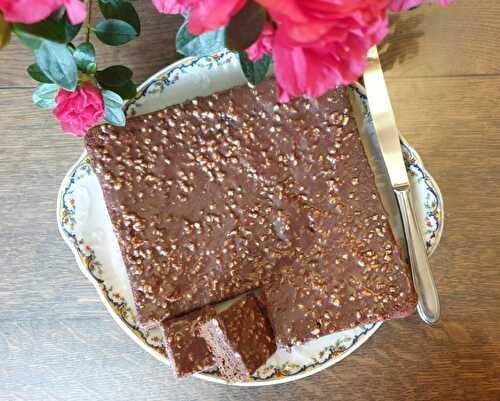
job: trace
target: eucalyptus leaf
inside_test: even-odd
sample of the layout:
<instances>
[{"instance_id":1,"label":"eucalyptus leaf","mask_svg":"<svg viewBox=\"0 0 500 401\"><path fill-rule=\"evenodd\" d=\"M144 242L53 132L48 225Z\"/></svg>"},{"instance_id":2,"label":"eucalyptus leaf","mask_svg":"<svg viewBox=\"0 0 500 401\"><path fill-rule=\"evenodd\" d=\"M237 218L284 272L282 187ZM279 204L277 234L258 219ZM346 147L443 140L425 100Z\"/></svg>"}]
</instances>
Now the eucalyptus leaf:
<instances>
[{"instance_id":1,"label":"eucalyptus leaf","mask_svg":"<svg viewBox=\"0 0 500 401\"><path fill-rule=\"evenodd\" d=\"M73 91L76 89L78 76L76 63L69 49L63 44L59 44L48 41L43 41L39 49L35 50L35 57L38 65L45 75L55 83L68 90Z\"/></svg>"},{"instance_id":2,"label":"eucalyptus leaf","mask_svg":"<svg viewBox=\"0 0 500 401\"><path fill-rule=\"evenodd\" d=\"M263 56L258 60L256 62L252 62L247 55L245 50L239 53L240 64L242 71L249 83L255 85L261 82L265 79L271 63L272 59L271 55L267 54Z\"/></svg>"},{"instance_id":3,"label":"eucalyptus leaf","mask_svg":"<svg viewBox=\"0 0 500 401\"><path fill-rule=\"evenodd\" d=\"M113 46L120 46L125 44L137 37L137 33L133 26L126 22L120 20L114 19L107 19L109 20L102 21L97 24L94 30L97 37L104 43Z\"/></svg>"},{"instance_id":4,"label":"eucalyptus leaf","mask_svg":"<svg viewBox=\"0 0 500 401\"><path fill-rule=\"evenodd\" d=\"M90 74L94 74L96 71L96 61L95 48L90 42L86 42L79 45L75 50L73 54L78 69L86 73Z\"/></svg>"},{"instance_id":5,"label":"eucalyptus leaf","mask_svg":"<svg viewBox=\"0 0 500 401\"><path fill-rule=\"evenodd\" d=\"M96 73L96 78L101 85L115 87L123 85L132 79L133 73L129 68L122 65L116 65L107 68Z\"/></svg>"},{"instance_id":6,"label":"eucalyptus leaf","mask_svg":"<svg viewBox=\"0 0 500 401\"><path fill-rule=\"evenodd\" d=\"M32 78L36 81L43 83L53 83L53 81L44 74L44 73L36 63L30 65L27 69L27 71L31 78Z\"/></svg>"},{"instance_id":7,"label":"eucalyptus leaf","mask_svg":"<svg viewBox=\"0 0 500 401\"><path fill-rule=\"evenodd\" d=\"M101 12L106 19L114 19L123 21L131 25L135 30L137 35L139 35L141 30L141 26L139 17L133 5L127 1L115 0L111 1L107 0L100 0L98 1Z\"/></svg>"},{"instance_id":8,"label":"eucalyptus leaf","mask_svg":"<svg viewBox=\"0 0 500 401\"><path fill-rule=\"evenodd\" d=\"M42 84L35 90L32 96L32 101L33 99L34 104L41 108L46 109L51 109L56 107L55 97L59 88L57 84Z\"/></svg>"},{"instance_id":9,"label":"eucalyptus leaf","mask_svg":"<svg viewBox=\"0 0 500 401\"><path fill-rule=\"evenodd\" d=\"M212 31L196 36L189 32L188 27L188 21L185 21L180 28L176 36L176 48L177 52L185 56L202 56L211 54L223 48L224 48L225 32L224 28Z\"/></svg>"},{"instance_id":10,"label":"eucalyptus leaf","mask_svg":"<svg viewBox=\"0 0 500 401\"><path fill-rule=\"evenodd\" d=\"M125 126L126 122L126 119L125 114L121 108L112 108L105 106L105 115L104 120L113 125L121 126Z\"/></svg>"},{"instance_id":11,"label":"eucalyptus leaf","mask_svg":"<svg viewBox=\"0 0 500 401\"><path fill-rule=\"evenodd\" d=\"M230 21L225 30L225 47L231 50L238 51L244 50L251 46L259 37L264 27L266 19L266 10L259 4L252 0L248 0L245 5Z\"/></svg>"}]
</instances>

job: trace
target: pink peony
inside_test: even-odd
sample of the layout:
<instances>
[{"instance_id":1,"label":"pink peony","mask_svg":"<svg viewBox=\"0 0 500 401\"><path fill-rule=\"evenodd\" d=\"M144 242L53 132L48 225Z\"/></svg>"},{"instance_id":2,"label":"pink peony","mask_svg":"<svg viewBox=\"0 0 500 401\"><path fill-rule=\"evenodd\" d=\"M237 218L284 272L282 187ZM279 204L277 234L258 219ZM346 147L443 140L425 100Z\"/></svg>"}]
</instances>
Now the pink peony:
<instances>
[{"instance_id":1,"label":"pink peony","mask_svg":"<svg viewBox=\"0 0 500 401\"><path fill-rule=\"evenodd\" d=\"M334 1L312 0L305 2L298 0L258 0L268 11L277 24L277 28L273 43L273 57L275 64L275 72L281 101L288 101L291 97L303 95L314 97L320 96L328 90L340 84L347 84L358 78L366 67L367 53L370 47L380 42L387 32L387 9L389 0L338 0Z\"/></svg>"},{"instance_id":2,"label":"pink peony","mask_svg":"<svg viewBox=\"0 0 500 401\"><path fill-rule=\"evenodd\" d=\"M189 10L190 12L188 27L190 32L196 36L205 32L211 31L226 25L230 20L245 4L246 0L156 0L152 2L159 12L170 14L177 14Z\"/></svg>"},{"instance_id":3,"label":"pink peony","mask_svg":"<svg viewBox=\"0 0 500 401\"><path fill-rule=\"evenodd\" d=\"M423 0L392 0L391 4L390 5L390 10L396 12L402 11L403 10L407 10L411 8L416 7L420 5L425 1ZM433 1L443 6L449 5L452 1L453 0L435 0Z\"/></svg>"},{"instance_id":4,"label":"pink peony","mask_svg":"<svg viewBox=\"0 0 500 401\"><path fill-rule=\"evenodd\" d=\"M78 24L84 21L86 14L86 8L84 3L79 0L0 0L0 10L3 14L6 21L13 22L18 22L28 24L32 24L40 21L46 18L55 11L64 5L68 13L68 16L72 24Z\"/></svg>"},{"instance_id":5,"label":"pink peony","mask_svg":"<svg viewBox=\"0 0 500 401\"><path fill-rule=\"evenodd\" d=\"M84 136L89 128L100 121L104 116L104 102L100 90L96 87L89 83L83 83L76 91L72 92L60 88L55 99L57 105L53 113L60 122L64 132L77 136Z\"/></svg>"},{"instance_id":6,"label":"pink peony","mask_svg":"<svg viewBox=\"0 0 500 401\"><path fill-rule=\"evenodd\" d=\"M262 56L272 51L272 43L274 35L274 31L270 23L266 22L266 23L257 41L252 44L246 51L248 56L250 60L255 61L259 60Z\"/></svg>"}]
</instances>

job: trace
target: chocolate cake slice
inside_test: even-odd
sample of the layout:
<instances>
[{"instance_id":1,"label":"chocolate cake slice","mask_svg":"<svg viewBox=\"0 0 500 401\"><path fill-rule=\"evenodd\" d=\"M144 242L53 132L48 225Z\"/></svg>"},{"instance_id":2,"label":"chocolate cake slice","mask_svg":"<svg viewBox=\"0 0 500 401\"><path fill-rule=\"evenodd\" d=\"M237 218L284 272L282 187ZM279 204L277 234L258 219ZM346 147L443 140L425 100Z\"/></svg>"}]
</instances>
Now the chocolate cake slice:
<instances>
[{"instance_id":1,"label":"chocolate cake slice","mask_svg":"<svg viewBox=\"0 0 500 401\"><path fill-rule=\"evenodd\" d=\"M201 325L200 333L207 343L212 352L215 362L221 373L229 382L247 381L255 371L266 362L269 357L276 351L276 346L271 328L268 321L260 309L256 299L254 295L250 295L234 303L227 309L205 323Z\"/></svg>"},{"instance_id":2,"label":"chocolate cake slice","mask_svg":"<svg viewBox=\"0 0 500 401\"><path fill-rule=\"evenodd\" d=\"M177 377L184 377L205 370L214 366L214 361L211 353L205 341L199 334L200 326L209 320L215 317L215 310L209 306L180 317L163 321L161 326L164 336L164 343L167 355Z\"/></svg>"},{"instance_id":3,"label":"chocolate cake slice","mask_svg":"<svg viewBox=\"0 0 500 401\"><path fill-rule=\"evenodd\" d=\"M416 298L407 264L402 259L385 216L351 111L348 88L341 87L316 100L295 99L286 104L278 104L272 79L252 88L244 86L129 119L126 127L100 126L91 129L86 138L86 146L99 181L121 250L133 292L140 322L148 325L186 313L207 304L222 301L256 288L264 288L270 318L280 344L290 344L370 321L406 315L413 311Z\"/></svg>"}]
</instances>

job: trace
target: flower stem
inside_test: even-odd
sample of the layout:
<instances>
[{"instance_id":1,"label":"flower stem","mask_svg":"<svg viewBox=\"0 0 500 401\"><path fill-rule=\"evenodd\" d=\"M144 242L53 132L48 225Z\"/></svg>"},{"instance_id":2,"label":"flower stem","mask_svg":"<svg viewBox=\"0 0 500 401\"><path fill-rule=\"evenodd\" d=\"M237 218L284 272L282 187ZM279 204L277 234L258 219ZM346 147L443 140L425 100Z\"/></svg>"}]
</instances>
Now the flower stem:
<instances>
[{"instance_id":1,"label":"flower stem","mask_svg":"<svg viewBox=\"0 0 500 401\"><path fill-rule=\"evenodd\" d=\"M90 42L91 23L92 0L86 0L87 8L86 28L87 28L85 39L86 42Z\"/></svg>"}]
</instances>

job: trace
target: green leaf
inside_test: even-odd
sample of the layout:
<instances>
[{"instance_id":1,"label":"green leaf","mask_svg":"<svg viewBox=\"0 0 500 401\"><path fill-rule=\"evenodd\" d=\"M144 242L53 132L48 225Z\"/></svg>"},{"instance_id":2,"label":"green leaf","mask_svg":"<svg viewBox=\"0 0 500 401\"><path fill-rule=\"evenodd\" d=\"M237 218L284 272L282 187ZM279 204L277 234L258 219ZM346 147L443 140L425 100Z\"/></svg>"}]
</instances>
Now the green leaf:
<instances>
[{"instance_id":1,"label":"green leaf","mask_svg":"<svg viewBox=\"0 0 500 401\"><path fill-rule=\"evenodd\" d=\"M96 73L96 78L101 85L114 87L121 86L132 79L133 73L130 69L122 65L116 65L107 68Z\"/></svg>"},{"instance_id":2,"label":"green leaf","mask_svg":"<svg viewBox=\"0 0 500 401\"><path fill-rule=\"evenodd\" d=\"M108 89L119 94L123 99L131 99L136 96L137 92L137 88L135 84L131 81L128 81L123 84L119 86L111 86L101 85L104 89Z\"/></svg>"},{"instance_id":3,"label":"green leaf","mask_svg":"<svg viewBox=\"0 0 500 401\"><path fill-rule=\"evenodd\" d=\"M116 93L112 91L108 90L103 90L102 93L105 105L110 108L120 108L123 106L124 102L122 98Z\"/></svg>"},{"instance_id":4,"label":"green leaf","mask_svg":"<svg viewBox=\"0 0 500 401\"><path fill-rule=\"evenodd\" d=\"M57 11L43 20L34 24L13 23L15 33L21 33L25 36L35 39L45 39L54 42L63 44L68 43L75 38L81 27L81 24L77 25L72 25L65 13L61 17Z\"/></svg>"},{"instance_id":5,"label":"green leaf","mask_svg":"<svg viewBox=\"0 0 500 401\"><path fill-rule=\"evenodd\" d=\"M106 107L105 110L105 115L104 120L113 125L120 126L125 126L126 122L126 119L125 114L122 109L116 108L110 108Z\"/></svg>"},{"instance_id":6,"label":"green leaf","mask_svg":"<svg viewBox=\"0 0 500 401\"><path fill-rule=\"evenodd\" d=\"M231 50L238 51L243 51L252 45L259 37L264 27L266 19L266 10L260 5L253 0L249 0L245 5L230 21L225 30L225 47Z\"/></svg>"},{"instance_id":7,"label":"green leaf","mask_svg":"<svg viewBox=\"0 0 500 401\"><path fill-rule=\"evenodd\" d=\"M53 84L42 84L38 86L33 95L34 96L41 99L54 99L57 94L58 89L59 89L58 85L51 83Z\"/></svg>"},{"instance_id":8,"label":"green leaf","mask_svg":"<svg viewBox=\"0 0 500 401\"><path fill-rule=\"evenodd\" d=\"M43 41L39 49L35 50L35 57L38 65L45 75L55 83L68 90L73 91L76 89L78 76L76 63L70 51L66 45L58 44L48 41Z\"/></svg>"},{"instance_id":9,"label":"green leaf","mask_svg":"<svg viewBox=\"0 0 500 401\"><path fill-rule=\"evenodd\" d=\"M87 74L94 75L96 74L97 70L97 64L95 63L89 63L86 70Z\"/></svg>"},{"instance_id":10,"label":"green leaf","mask_svg":"<svg viewBox=\"0 0 500 401\"><path fill-rule=\"evenodd\" d=\"M69 43L70 42L76 37L80 30L82 26L82 24L72 25L69 20L67 16L66 15L65 21L66 19L65 30L66 39L65 37L65 43Z\"/></svg>"},{"instance_id":11,"label":"green leaf","mask_svg":"<svg viewBox=\"0 0 500 401\"><path fill-rule=\"evenodd\" d=\"M44 74L44 73L36 63L30 65L27 69L27 71L31 78L32 78L36 81L43 83L53 83L53 81Z\"/></svg>"},{"instance_id":12,"label":"green leaf","mask_svg":"<svg viewBox=\"0 0 500 401\"><path fill-rule=\"evenodd\" d=\"M101 12L106 19L114 19L123 21L131 25L135 30L138 36L141 30L140 20L138 15L134 7L131 3L125 1L117 0L99 0L99 5Z\"/></svg>"},{"instance_id":13,"label":"green leaf","mask_svg":"<svg viewBox=\"0 0 500 401\"><path fill-rule=\"evenodd\" d=\"M76 64L79 70L86 73L91 74L95 74L97 68L96 63L95 48L90 42L86 42L79 45L75 50L73 54Z\"/></svg>"},{"instance_id":14,"label":"green leaf","mask_svg":"<svg viewBox=\"0 0 500 401\"><path fill-rule=\"evenodd\" d=\"M4 20L3 15L4 14L0 13L0 50L4 47L9 43L11 35L12 25L6 21Z\"/></svg>"},{"instance_id":15,"label":"green leaf","mask_svg":"<svg viewBox=\"0 0 500 401\"><path fill-rule=\"evenodd\" d=\"M130 99L135 97L137 90L136 85L132 81L133 72L128 68L121 65L115 65L117 66L112 66L96 73L96 78L102 88L108 89L117 93L124 99Z\"/></svg>"},{"instance_id":16,"label":"green leaf","mask_svg":"<svg viewBox=\"0 0 500 401\"><path fill-rule=\"evenodd\" d=\"M137 37L136 31L131 25L126 22L120 20L114 19L110 19L108 20L102 21L97 24L94 30L97 37L104 43L113 46L118 46L123 45L127 43Z\"/></svg>"},{"instance_id":17,"label":"green leaf","mask_svg":"<svg viewBox=\"0 0 500 401\"><path fill-rule=\"evenodd\" d=\"M196 36L190 33L188 29L188 23L186 20L180 28L176 36L176 48L177 52L185 56L202 56L211 54L223 48L224 48L224 28L212 31Z\"/></svg>"},{"instance_id":18,"label":"green leaf","mask_svg":"<svg viewBox=\"0 0 500 401\"><path fill-rule=\"evenodd\" d=\"M103 90L102 95L104 100L105 108L105 120L113 125L124 126L126 122L126 118L124 113L121 107L123 106L123 99L116 93L112 91L107 90Z\"/></svg>"},{"instance_id":19,"label":"green leaf","mask_svg":"<svg viewBox=\"0 0 500 401\"><path fill-rule=\"evenodd\" d=\"M33 102L39 107L45 109L51 109L56 107L55 97L59 88L56 84L41 84L34 92L32 98Z\"/></svg>"},{"instance_id":20,"label":"green leaf","mask_svg":"<svg viewBox=\"0 0 500 401\"><path fill-rule=\"evenodd\" d=\"M241 52L239 52L239 56L241 68L243 72L249 83L255 85L261 82L265 79L271 63L272 58L268 53L255 62L249 60L245 50Z\"/></svg>"},{"instance_id":21,"label":"green leaf","mask_svg":"<svg viewBox=\"0 0 500 401\"><path fill-rule=\"evenodd\" d=\"M33 50L39 49L42 43L42 40L24 32L19 30L16 30L14 26L13 31L24 44L28 47Z\"/></svg>"},{"instance_id":22,"label":"green leaf","mask_svg":"<svg viewBox=\"0 0 500 401\"><path fill-rule=\"evenodd\" d=\"M66 11L65 7L61 7L55 11L53 15L54 15L58 18L62 18L64 15Z\"/></svg>"}]
</instances>

